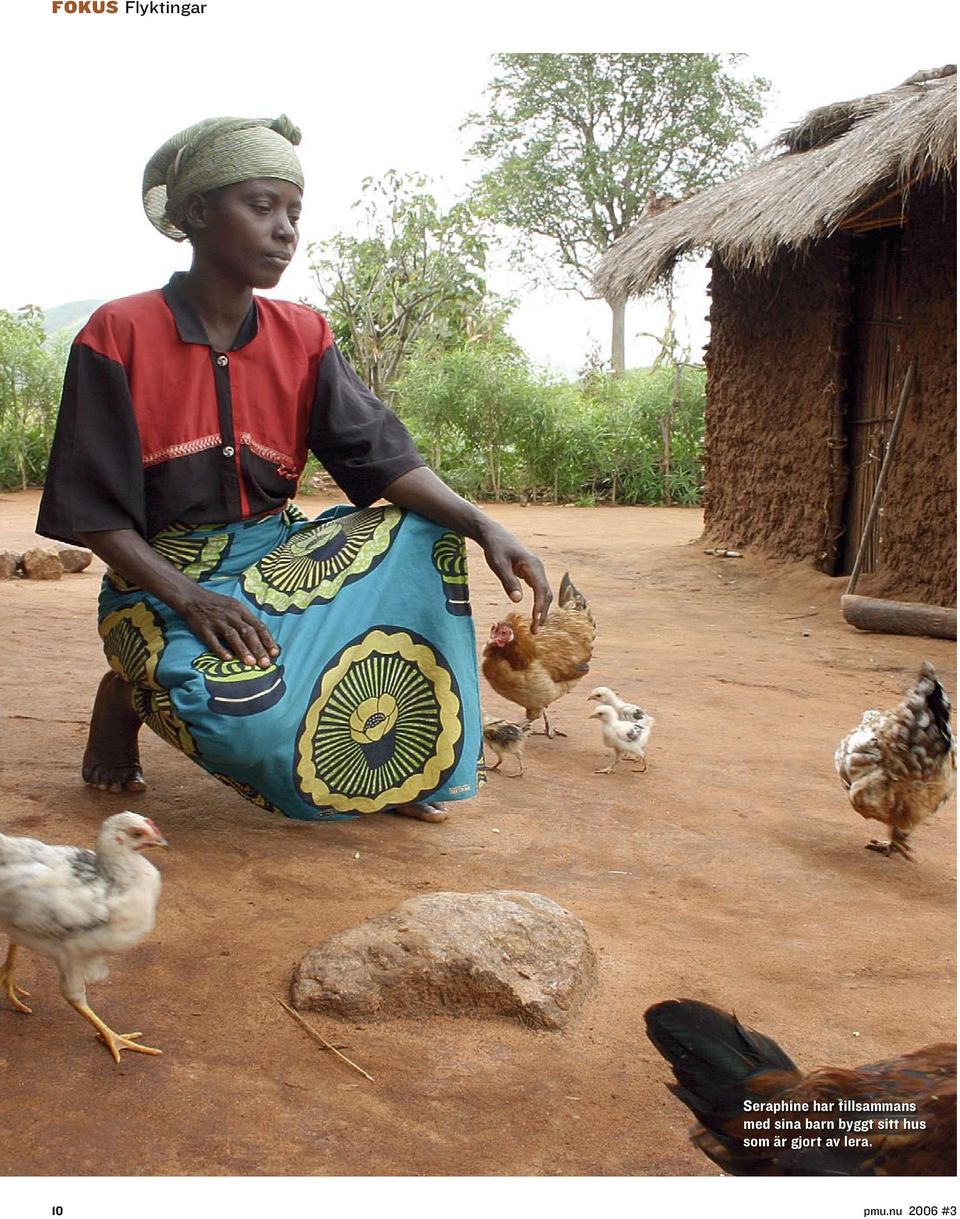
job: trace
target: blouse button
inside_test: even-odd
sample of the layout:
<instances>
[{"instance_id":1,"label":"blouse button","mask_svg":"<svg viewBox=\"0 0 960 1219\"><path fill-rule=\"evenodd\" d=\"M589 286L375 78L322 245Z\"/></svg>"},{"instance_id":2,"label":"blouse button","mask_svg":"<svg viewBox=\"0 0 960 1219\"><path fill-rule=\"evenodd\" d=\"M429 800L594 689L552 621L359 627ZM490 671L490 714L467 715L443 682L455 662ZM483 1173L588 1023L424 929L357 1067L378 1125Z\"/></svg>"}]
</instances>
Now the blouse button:
<instances>
[{"instance_id":1,"label":"blouse button","mask_svg":"<svg viewBox=\"0 0 960 1219\"><path fill-rule=\"evenodd\" d=\"M219 354L216 361L219 366L224 367L228 366L228 357L224 354Z\"/></svg>"},{"instance_id":2,"label":"blouse button","mask_svg":"<svg viewBox=\"0 0 960 1219\"><path fill-rule=\"evenodd\" d=\"M229 458L233 457L235 453L235 449L231 446L227 445L222 449L222 453L224 457Z\"/></svg>"}]
</instances>

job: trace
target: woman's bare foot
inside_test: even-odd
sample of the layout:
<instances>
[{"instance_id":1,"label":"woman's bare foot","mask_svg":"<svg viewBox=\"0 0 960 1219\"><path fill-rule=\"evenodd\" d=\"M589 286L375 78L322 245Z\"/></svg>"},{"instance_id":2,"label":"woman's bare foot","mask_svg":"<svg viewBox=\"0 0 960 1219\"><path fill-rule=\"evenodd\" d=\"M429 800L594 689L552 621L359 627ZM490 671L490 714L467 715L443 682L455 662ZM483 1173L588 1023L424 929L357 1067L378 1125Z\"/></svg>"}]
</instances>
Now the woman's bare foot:
<instances>
[{"instance_id":1,"label":"woman's bare foot","mask_svg":"<svg viewBox=\"0 0 960 1219\"><path fill-rule=\"evenodd\" d=\"M138 738L141 722L133 707L131 686L111 669L101 680L96 694L82 766L82 777L87 784L101 791L116 793L123 791L138 793L147 790L139 760Z\"/></svg>"},{"instance_id":2,"label":"woman's bare foot","mask_svg":"<svg viewBox=\"0 0 960 1219\"><path fill-rule=\"evenodd\" d=\"M403 816L430 822L443 822L449 817L442 804L421 802L423 803L409 803L393 806L388 811Z\"/></svg>"}]
</instances>

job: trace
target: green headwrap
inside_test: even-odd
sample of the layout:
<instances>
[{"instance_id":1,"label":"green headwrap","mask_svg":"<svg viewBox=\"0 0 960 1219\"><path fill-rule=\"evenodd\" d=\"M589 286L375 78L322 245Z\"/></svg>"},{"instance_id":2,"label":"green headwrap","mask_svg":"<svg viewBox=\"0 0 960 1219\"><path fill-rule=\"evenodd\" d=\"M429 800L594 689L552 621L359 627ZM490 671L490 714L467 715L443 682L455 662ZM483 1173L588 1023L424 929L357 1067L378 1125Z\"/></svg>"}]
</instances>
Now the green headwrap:
<instances>
[{"instance_id":1,"label":"green headwrap","mask_svg":"<svg viewBox=\"0 0 960 1219\"><path fill-rule=\"evenodd\" d=\"M201 121L167 140L151 157L144 171L142 190L143 206L149 220L164 235L176 241L187 238L182 226L182 208L189 196L253 178L281 178L303 188L303 174L294 146L300 142L300 131L284 114L276 119L213 118Z\"/></svg>"}]
</instances>

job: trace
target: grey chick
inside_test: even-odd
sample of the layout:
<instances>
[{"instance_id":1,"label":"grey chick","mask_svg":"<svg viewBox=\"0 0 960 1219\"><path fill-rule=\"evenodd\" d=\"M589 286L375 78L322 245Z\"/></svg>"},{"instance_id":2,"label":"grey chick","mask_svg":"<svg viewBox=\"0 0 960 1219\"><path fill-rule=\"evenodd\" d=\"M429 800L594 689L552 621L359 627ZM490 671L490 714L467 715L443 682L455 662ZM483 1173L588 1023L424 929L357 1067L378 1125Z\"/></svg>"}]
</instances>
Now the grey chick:
<instances>
[{"instance_id":1,"label":"grey chick","mask_svg":"<svg viewBox=\"0 0 960 1219\"><path fill-rule=\"evenodd\" d=\"M489 768L493 770L499 769L505 756L510 755L516 756L519 764L519 771L507 777L520 777L524 774L523 757L524 741L531 731L532 721L526 720L518 724L489 714L483 714L483 741L497 754L498 762Z\"/></svg>"}]
</instances>

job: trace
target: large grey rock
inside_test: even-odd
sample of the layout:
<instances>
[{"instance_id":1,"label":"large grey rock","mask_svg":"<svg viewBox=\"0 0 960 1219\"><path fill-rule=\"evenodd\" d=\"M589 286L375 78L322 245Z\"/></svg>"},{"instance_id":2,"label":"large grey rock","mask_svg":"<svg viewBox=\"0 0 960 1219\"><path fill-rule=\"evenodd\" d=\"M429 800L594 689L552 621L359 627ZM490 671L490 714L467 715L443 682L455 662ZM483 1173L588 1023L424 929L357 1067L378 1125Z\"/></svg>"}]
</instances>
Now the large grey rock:
<instances>
[{"instance_id":1,"label":"large grey rock","mask_svg":"<svg viewBox=\"0 0 960 1219\"><path fill-rule=\"evenodd\" d=\"M334 935L305 954L295 970L292 987L292 1005L357 1022L432 1015L509 1015L531 1025L554 1029L562 1027L579 1009L595 978L596 959L582 922L552 900L532 892L495 891L476 893L441 892L409 899L388 913Z\"/></svg>"},{"instance_id":2,"label":"large grey rock","mask_svg":"<svg viewBox=\"0 0 960 1219\"><path fill-rule=\"evenodd\" d=\"M91 564L93 556L89 549L74 547L62 547L57 552L64 572L69 574L76 573L86 569Z\"/></svg>"},{"instance_id":3,"label":"large grey rock","mask_svg":"<svg viewBox=\"0 0 960 1219\"><path fill-rule=\"evenodd\" d=\"M21 557L21 569L26 577L36 580L59 580L63 574L63 567L56 552L45 548L36 547L24 551Z\"/></svg>"}]
</instances>

